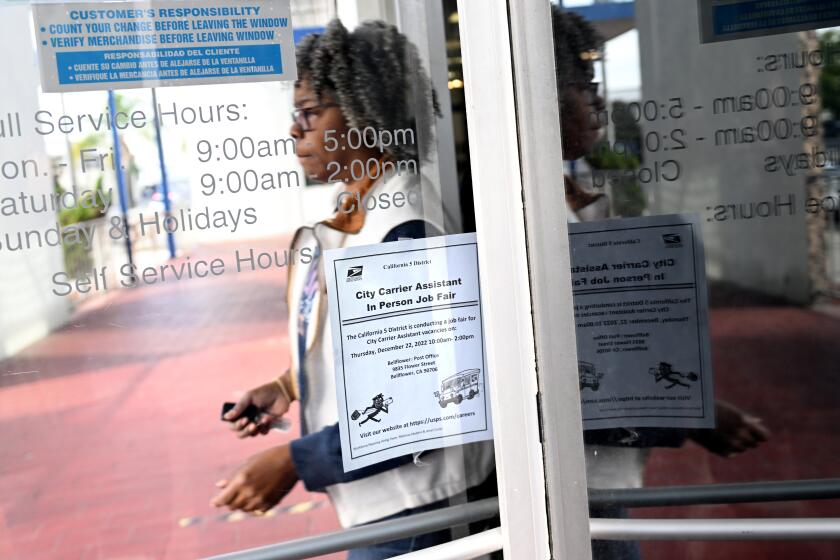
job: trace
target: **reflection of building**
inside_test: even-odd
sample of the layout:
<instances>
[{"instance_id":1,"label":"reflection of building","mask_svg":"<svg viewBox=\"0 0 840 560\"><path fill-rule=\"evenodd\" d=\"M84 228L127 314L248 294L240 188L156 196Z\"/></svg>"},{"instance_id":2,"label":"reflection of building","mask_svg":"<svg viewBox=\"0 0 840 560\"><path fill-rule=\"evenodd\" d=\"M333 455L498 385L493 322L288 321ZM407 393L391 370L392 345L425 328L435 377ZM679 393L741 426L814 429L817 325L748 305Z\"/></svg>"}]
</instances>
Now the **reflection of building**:
<instances>
[{"instance_id":1,"label":"reflection of building","mask_svg":"<svg viewBox=\"0 0 840 560\"><path fill-rule=\"evenodd\" d=\"M55 226L56 216L49 213L33 215L3 216L0 220L0 288L0 360L43 336L64 322L69 315L69 300L51 295L51 276L63 269L61 247L46 247L28 251L9 252L5 246L5 235L33 229L43 230ZM37 85L40 81L34 56L6 56L0 59L0 75L14 76L16 87L5 87L0 90L0 107L24 115L33 115L38 109ZM32 45L29 5L5 6L0 24L0 51L7 53L21 52L21 45ZM23 159L34 159L46 170L50 164L46 156L43 139L26 130L21 137L0 139L2 157L3 161L19 161ZM53 187L51 178L39 176L12 180L0 179L0 197L15 197L24 192L28 195L50 194ZM22 93L24 88L31 88L28 94Z\"/></svg>"},{"instance_id":2,"label":"reflection of building","mask_svg":"<svg viewBox=\"0 0 840 560\"><path fill-rule=\"evenodd\" d=\"M801 83L816 83L818 69L765 71L763 57L776 53L798 53L813 46L813 34L783 34L731 42L700 44L697 7L695 0L636 1L636 24L639 28L643 101L657 118L641 119L642 133L666 140L662 147L677 148L674 138L685 139L685 149L647 153L645 167L672 161L679 163L679 179L651 181L646 186L651 214L691 211L701 214L709 278L799 302L809 301L822 284L825 262L820 233L826 216L806 212L805 201L816 192L818 184L808 185L808 178L821 174L819 169L794 170L768 163L801 157L811 160L818 143L807 139L798 126L807 115L818 114L818 104L803 106L797 102ZM793 91L794 103L765 109L740 107L735 102L766 88L770 92ZM667 114L675 99L682 103L682 109ZM786 123L792 123L796 130L788 135ZM745 69L744 60L754 61ZM734 48L740 56L731 56Z\"/></svg>"},{"instance_id":3,"label":"reflection of building","mask_svg":"<svg viewBox=\"0 0 840 560\"><path fill-rule=\"evenodd\" d=\"M803 303L827 289L827 266L840 279L840 236L828 233L839 249L826 248L825 225L833 219L832 211L808 213L805 205L809 198L821 199L826 190L819 167L787 173L779 162L795 157L811 158L822 151L821 125L818 120L819 104L796 104L743 111L736 110L740 99L764 89L771 93L784 87L797 98L799 86L812 84L815 92L820 67L767 72L757 66L745 73L742 57L732 57L732 48L752 59L776 53L798 53L818 49L815 33L784 34L716 44L701 44L696 1L667 2L639 1L605 1L567 8L590 21L607 40L635 26L638 30L642 81L642 98L631 108L641 114L639 145L644 147L636 177L623 183L641 183L646 193L648 212L653 214L690 211L702 214L709 278ZM610 117L604 124L609 139L615 140L616 117L623 116L610 104ZM601 186L615 199L623 185L618 182ZM675 118L670 114L673 101L681 103L685 114ZM679 179L650 180L650 176L671 177L678 168ZM785 132L789 124L796 128L804 122L806 130ZM764 170L771 158L776 162L775 171Z\"/></svg>"},{"instance_id":4,"label":"reflection of building","mask_svg":"<svg viewBox=\"0 0 840 560\"><path fill-rule=\"evenodd\" d=\"M335 3L329 0L291 0L290 6L291 10L292 21L295 28L300 28L323 27L324 23L335 17Z\"/></svg>"},{"instance_id":5,"label":"reflection of building","mask_svg":"<svg viewBox=\"0 0 840 560\"><path fill-rule=\"evenodd\" d=\"M292 232L298 225L326 218L334 207L335 185L306 188L289 133L293 91L290 83L264 82L157 88L157 108L169 116L162 120L161 151L165 156L172 216L168 224L178 223L173 234L173 252L183 257L200 245L277 237ZM5 288L0 297L0 358L17 351L63 324L71 313L70 299L52 294L52 276L66 267L81 274L107 265L108 289L120 288L116 276L126 247L107 236L111 217L119 217L115 172L100 173L105 189L115 188L111 215L104 219L95 236L96 242L118 254L119 261L79 258L80 267L67 266L59 246L14 253L0 249L0 282ZM291 6L296 42L306 34L323 30L328 21L338 16L350 30L363 21L380 19L396 25L416 43L425 67L430 70L439 100L449 99L443 3L397 2L390 0L293 0ZM140 267L162 265L169 256L167 232L159 229L166 215L156 136L147 130L124 130L120 133L124 165L138 167L136 190L129 185L126 216L135 262ZM39 80L29 5L5 8L0 30L7 53L26 50L26 56L7 58L0 66L33 90L30 95L8 87L0 96L3 111L18 112L26 118L45 108L57 115L99 114L107 103L105 91L37 95ZM451 109L447 102L441 103L443 118L436 120L436 144L422 165L424 172L441 192L445 205L428 205L428 213L450 212L447 222L453 232L460 230L459 194ZM95 178L77 171L78 159L70 156L76 136L55 134L48 137L0 138L3 159L35 158L44 169L50 167L49 156L69 165L60 177L67 189L90 188ZM56 215L46 214L0 218L0 241L3 233L46 229L55 223ZM184 110L210 115L219 104L233 105L246 116L240 120L205 118L181 127L174 120ZM51 193L52 180L41 176L24 181L0 180L4 197L26 190L28 194ZM115 96L152 115L151 94L146 87ZM214 220L214 227L188 226L185 212L192 216L229 212L231 219ZM273 146L270 156L249 158L228 155L254 149L255 144ZM92 134L91 146L106 152L112 148L112 137ZM254 208L260 208L260 221L249 225L237 217Z\"/></svg>"}]
</instances>

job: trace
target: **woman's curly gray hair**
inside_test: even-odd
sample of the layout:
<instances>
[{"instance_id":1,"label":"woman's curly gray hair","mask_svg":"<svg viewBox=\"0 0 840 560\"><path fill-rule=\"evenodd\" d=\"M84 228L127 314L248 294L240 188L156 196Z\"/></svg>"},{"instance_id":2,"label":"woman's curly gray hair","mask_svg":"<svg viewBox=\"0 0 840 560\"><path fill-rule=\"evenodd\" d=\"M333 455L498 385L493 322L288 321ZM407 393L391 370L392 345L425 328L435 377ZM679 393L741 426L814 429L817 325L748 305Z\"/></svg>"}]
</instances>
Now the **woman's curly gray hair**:
<instances>
[{"instance_id":1,"label":"woman's curly gray hair","mask_svg":"<svg viewBox=\"0 0 840 560\"><path fill-rule=\"evenodd\" d=\"M556 76L558 86L561 90L566 87L585 84L592 81L594 77L594 66L592 60L585 55L604 49L604 39L600 36L591 23L576 13L565 11L557 5L551 6L553 28Z\"/></svg>"},{"instance_id":2,"label":"woman's curly gray hair","mask_svg":"<svg viewBox=\"0 0 840 560\"><path fill-rule=\"evenodd\" d=\"M372 127L378 131L414 129L417 144L384 147L386 155L396 160L420 160L427 152L432 136L432 119L440 113L431 83L422 66L417 49L410 41L393 26L380 21L366 21L350 33L338 19L331 21L324 32L307 36L297 48L298 79L309 81L319 100L324 93L329 94L339 105L350 127L362 130L366 127Z\"/></svg>"}]
</instances>

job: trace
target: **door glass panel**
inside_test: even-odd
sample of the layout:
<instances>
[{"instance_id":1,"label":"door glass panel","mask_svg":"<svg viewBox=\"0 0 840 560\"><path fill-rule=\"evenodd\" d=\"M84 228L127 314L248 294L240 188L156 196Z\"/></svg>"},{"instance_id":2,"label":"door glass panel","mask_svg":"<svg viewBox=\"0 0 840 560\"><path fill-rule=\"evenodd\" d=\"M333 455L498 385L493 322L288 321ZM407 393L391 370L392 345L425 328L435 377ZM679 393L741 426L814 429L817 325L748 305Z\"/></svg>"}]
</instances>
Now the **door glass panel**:
<instances>
[{"instance_id":1,"label":"door glass panel","mask_svg":"<svg viewBox=\"0 0 840 560\"><path fill-rule=\"evenodd\" d=\"M475 232L456 2L291 1L281 2L226 0L218 5L187 1L34 5L28 2L3 2L0 9L0 67L8 82L0 94L0 557L9 559L124 558L198 558L320 534L347 527L497 496L486 373L482 363L462 363L449 340L433 340L433 331L413 333L450 354L405 352L396 335L366 342L389 359L388 388L400 382L403 395L421 378L426 385L407 398L371 394L368 401L348 404L347 417L399 437L411 430L391 418L423 410L459 434L481 413L483 441L462 445L452 438L360 471L343 466L323 258L326 248ZM380 546L379 555L407 552L498 526L498 518ZM225 402L256 406L260 427L239 417L241 437L219 419ZM427 314L456 324L460 310L440 304ZM474 336L458 340L482 359L481 321ZM337 241L331 246L311 232L320 227ZM405 273L410 282L428 282L427 272ZM461 270L446 261L442 272ZM323 558L346 558L342 551Z\"/></svg>"},{"instance_id":2,"label":"door glass panel","mask_svg":"<svg viewBox=\"0 0 840 560\"><path fill-rule=\"evenodd\" d=\"M565 187L570 225L583 416L602 420L584 426L589 489L800 480L836 477L838 388L836 338L840 332L837 304L838 269L837 112L837 22L810 3L790 18L791 3L638 0L614 1L567 0L552 6L566 171ZM792 558L836 558L839 548L831 541L796 542L702 542L594 543L595 558ZM592 517L674 518L836 517L837 500L797 501L625 509L614 503L592 508ZM715 412L715 426L702 426L702 416ZM689 249L705 253L695 267ZM708 326L703 320L704 295L708 295ZM623 235L602 231L624 227Z\"/></svg>"}]
</instances>

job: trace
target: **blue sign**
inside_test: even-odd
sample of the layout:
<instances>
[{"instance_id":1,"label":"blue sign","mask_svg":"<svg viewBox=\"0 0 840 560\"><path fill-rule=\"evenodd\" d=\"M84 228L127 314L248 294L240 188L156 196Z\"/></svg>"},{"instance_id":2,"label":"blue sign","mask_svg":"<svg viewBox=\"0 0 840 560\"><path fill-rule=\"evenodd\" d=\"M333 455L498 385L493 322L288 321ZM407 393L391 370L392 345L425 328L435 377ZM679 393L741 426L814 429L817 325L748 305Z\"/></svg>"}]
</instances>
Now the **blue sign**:
<instances>
[{"instance_id":1,"label":"blue sign","mask_svg":"<svg viewBox=\"0 0 840 560\"><path fill-rule=\"evenodd\" d=\"M84 84L138 81L160 81L171 79L266 75L282 74L283 69L280 45L247 45L238 47L204 47L184 49L107 50L64 52L56 53L59 84Z\"/></svg>"},{"instance_id":2,"label":"blue sign","mask_svg":"<svg viewBox=\"0 0 840 560\"><path fill-rule=\"evenodd\" d=\"M712 42L761 36L835 26L840 24L840 3L835 0L741 0L737 1L719 0L699 0L702 42Z\"/></svg>"},{"instance_id":3,"label":"blue sign","mask_svg":"<svg viewBox=\"0 0 840 560\"><path fill-rule=\"evenodd\" d=\"M167 0L158 2L35 4L33 10L42 78L42 89L46 92L60 92L181 85L254 82L296 79L294 48L296 36L290 17L289 0L219 0L211 5L201 0Z\"/></svg>"}]
</instances>

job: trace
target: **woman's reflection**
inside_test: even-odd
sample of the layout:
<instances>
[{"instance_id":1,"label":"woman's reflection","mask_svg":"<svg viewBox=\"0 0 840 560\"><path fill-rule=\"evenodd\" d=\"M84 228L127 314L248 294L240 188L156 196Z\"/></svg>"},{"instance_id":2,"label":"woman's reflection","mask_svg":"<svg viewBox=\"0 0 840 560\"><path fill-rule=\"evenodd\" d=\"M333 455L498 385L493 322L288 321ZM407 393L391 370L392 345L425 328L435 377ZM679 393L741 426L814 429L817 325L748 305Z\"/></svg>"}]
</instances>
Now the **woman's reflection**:
<instances>
[{"instance_id":1,"label":"woman's reflection","mask_svg":"<svg viewBox=\"0 0 840 560\"><path fill-rule=\"evenodd\" d=\"M717 428L710 430L695 430L631 427L585 431L588 486L593 489L642 487L645 464L650 447L679 447L689 439L713 453L726 457L756 447L770 436L761 420L724 401L715 401ZM593 62L603 48L603 41L588 22L576 14L563 11L556 6L552 6L558 93L561 117L563 158L567 169L581 166L583 158L591 153L601 137L601 119L592 116L605 110L605 100L599 95ZM610 202L607 195L586 184L580 175L573 177L568 172L564 178L568 220L574 222L610 218ZM593 556L596 560L617 559L635 560L641 557L637 543L614 541L593 541ZM620 517L627 515L621 507L591 508L592 517Z\"/></svg>"}]
</instances>

